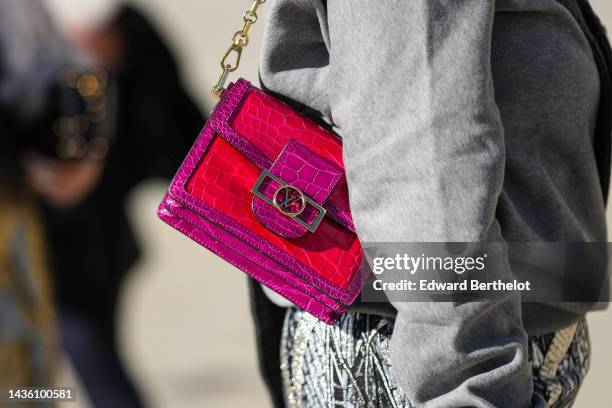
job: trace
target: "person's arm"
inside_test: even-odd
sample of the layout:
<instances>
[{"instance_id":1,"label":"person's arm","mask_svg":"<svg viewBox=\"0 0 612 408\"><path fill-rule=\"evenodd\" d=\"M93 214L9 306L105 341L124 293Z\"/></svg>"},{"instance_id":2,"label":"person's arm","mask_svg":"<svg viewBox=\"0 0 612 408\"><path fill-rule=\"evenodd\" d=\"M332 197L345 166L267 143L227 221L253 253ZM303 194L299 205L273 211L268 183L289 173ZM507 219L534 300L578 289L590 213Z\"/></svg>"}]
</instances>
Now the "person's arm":
<instances>
[{"instance_id":1,"label":"person's arm","mask_svg":"<svg viewBox=\"0 0 612 408\"><path fill-rule=\"evenodd\" d=\"M336 126L344 141L344 156L353 216L361 242L482 242L473 248L476 255L488 251L487 277L512 278L495 210L502 187L505 155L502 124L494 98L490 57L491 37L495 6L493 1L369 0L335 0L326 2L307 0L275 0L269 10L273 24L266 31L261 70L264 85L318 111ZM421 407L509 407L544 406L542 399L532 400L532 374L527 358L527 337L522 325L519 295L510 294L479 302L433 303L392 302L398 311L392 342L393 371L412 404Z\"/></svg>"},{"instance_id":2,"label":"person's arm","mask_svg":"<svg viewBox=\"0 0 612 408\"><path fill-rule=\"evenodd\" d=\"M330 82L334 84L330 96L331 114L344 140L344 153L352 210L360 238L365 242L435 242L440 241L503 242L495 212L504 174L504 135L499 112L494 99L490 52L495 1L437 1L425 0L372 2L365 0L328 1L328 20L330 32ZM433 407L526 407L531 405L532 379L527 358L526 336L521 323L520 296L512 294L495 300L467 303L411 303L394 302L398 315L392 342L392 361L401 386L416 406ZM503 244L500 252L490 255L488 266L499 276L511 277Z\"/></svg>"},{"instance_id":3,"label":"person's arm","mask_svg":"<svg viewBox=\"0 0 612 408\"><path fill-rule=\"evenodd\" d=\"M351 206L360 239L365 242L501 242L486 264L498 276L511 277L499 224L495 213L504 175L505 154L503 128L495 101L490 56L495 1L369 0L334 0L327 3L330 38L329 74L331 115L344 141L344 160L347 173ZM527 359L527 336L522 326L519 294L510 294L493 300L468 303L393 303L398 311L391 351L394 371L410 400L419 407L526 407L532 404L532 375Z\"/></svg>"}]
</instances>

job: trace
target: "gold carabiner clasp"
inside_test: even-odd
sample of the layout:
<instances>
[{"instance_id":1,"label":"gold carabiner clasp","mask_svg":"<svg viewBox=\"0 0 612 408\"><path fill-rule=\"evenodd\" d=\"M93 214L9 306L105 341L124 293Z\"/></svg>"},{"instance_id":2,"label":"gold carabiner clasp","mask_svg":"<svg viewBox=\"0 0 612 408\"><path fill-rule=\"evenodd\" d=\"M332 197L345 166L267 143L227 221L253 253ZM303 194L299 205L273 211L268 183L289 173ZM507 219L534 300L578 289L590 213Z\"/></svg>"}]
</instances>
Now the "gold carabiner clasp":
<instances>
[{"instance_id":1,"label":"gold carabiner clasp","mask_svg":"<svg viewBox=\"0 0 612 408\"><path fill-rule=\"evenodd\" d=\"M234 72L238 67L240 62L242 51L242 46L240 45L232 44L228 49L224 55L220 63L222 70L229 70L229 72ZM228 62L228 58L232 56L233 53L235 56L233 61Z\"/></svg>"}]
</instances>

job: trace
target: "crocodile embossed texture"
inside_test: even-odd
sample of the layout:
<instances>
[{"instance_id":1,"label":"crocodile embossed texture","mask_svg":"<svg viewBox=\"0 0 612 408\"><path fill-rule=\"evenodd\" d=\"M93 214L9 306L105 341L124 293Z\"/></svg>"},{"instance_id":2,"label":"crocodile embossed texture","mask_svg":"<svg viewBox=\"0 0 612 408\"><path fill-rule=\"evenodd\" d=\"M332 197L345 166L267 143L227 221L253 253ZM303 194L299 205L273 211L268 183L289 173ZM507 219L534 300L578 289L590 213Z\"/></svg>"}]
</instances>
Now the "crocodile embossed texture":
<instances>
[{"instance_id":1,"label":"crocodile embossed texture","mask_svg":"<svg viewBox=\"0 0 612 408\"><path fill-rule=\"evenodd\" d=\"M323 204L336 185L343 171L325 159L319 156L300 143L292 139L288 141L286 147L279 156L269 171L278 176L285 181L297 187L319 204Z\"/></svg>"},{"instance_id":2,"label":"crocodile embossed texture","mask_svg":"<svg viewBox=\"0 0 612 408\"><path fill-rule=\"evenodd\" d=\"M330 161L340 168L344 168L342 161L342 145L340 139L310 120L302 116L287 105L267 94L255 88L251 88L247 95L240 111L231 122L232 127L246 139L268 157L273 158L277 157L290 139L294 139L307 147L318 155Z\"/></svg>"},{"instance_id":3,"label":"crocodile embossed texture","mask_svg":"<svg viewBox=\"0 0 612 408\"><path fill-rule=\"evenodd\" d=\"M215 137L207 153L187 185L187 190L195 197L210 205L268 241L273 245L291 254L299 261L318 272L320 275L341 288L347 288L361 262L361 248L358 238L348 229L331 220L324 220L314 234L308 234L296 239L288 239L271 232L258 221L251 209L252 194L251 189L255 184L261 172L259 168L245 159L234 147L220 137Z\"/></svg>"}]
</instances>

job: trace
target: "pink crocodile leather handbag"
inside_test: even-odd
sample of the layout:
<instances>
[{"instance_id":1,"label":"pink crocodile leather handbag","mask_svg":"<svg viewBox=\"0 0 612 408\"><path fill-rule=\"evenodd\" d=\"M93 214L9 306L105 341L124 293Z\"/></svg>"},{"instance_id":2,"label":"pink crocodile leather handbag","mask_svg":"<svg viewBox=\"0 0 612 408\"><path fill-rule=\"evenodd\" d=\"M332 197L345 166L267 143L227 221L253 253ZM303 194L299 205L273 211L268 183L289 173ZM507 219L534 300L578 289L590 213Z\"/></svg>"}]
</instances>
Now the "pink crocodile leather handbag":
<instances>
[{"instance_id":1,"label":"pink crocodile leather handbag","mask_svg":"<svg viewBox=\"0 0 612 408\"><path fill-rule=\"evenodd\" d=\"M247 40L248 27L257 19L255 12L262 1L257 0L245 16L245 29L236 33L232 46L222 61L223 75L213 91L222 97L176 175L158 210L160 218L192 239L326 323L333 324L352 304L360 292L367 269L351 218L346 181L342 159L342 144L339 138L278 100L242 79L223 89L227 74L237 68L239 57L233 66L225 62L231 53L239 55Z\"/></svg>"}]
</instances>

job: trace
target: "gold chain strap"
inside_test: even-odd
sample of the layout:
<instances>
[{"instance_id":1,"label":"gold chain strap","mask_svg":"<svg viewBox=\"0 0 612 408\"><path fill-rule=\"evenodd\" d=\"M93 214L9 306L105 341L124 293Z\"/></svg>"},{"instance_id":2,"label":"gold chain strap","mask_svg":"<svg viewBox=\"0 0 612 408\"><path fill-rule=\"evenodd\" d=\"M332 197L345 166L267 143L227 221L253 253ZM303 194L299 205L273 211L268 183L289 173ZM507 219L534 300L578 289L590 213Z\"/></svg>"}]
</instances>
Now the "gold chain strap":
<instances>
[{"instance_id":1,"label":"gold chain strap","mask_svg":"<svg viewBox=\"0 0 612 408\"><path fill-rule=\"evenodd\" d=\"M255 24L258 18L257 11L260 5L266 2L266 0L254 0L252 6L243 14L243 26L241 30L235 32L232 38L232 43L220 61L222 72L217 82L212 88L211 93L218 98L220 98L225 90L224 86L230 72L234 72L239 66L241 56L243 48L247 46L249 42L249 38L248 34L252 25Z\"/></svg>"}]
</instances>

